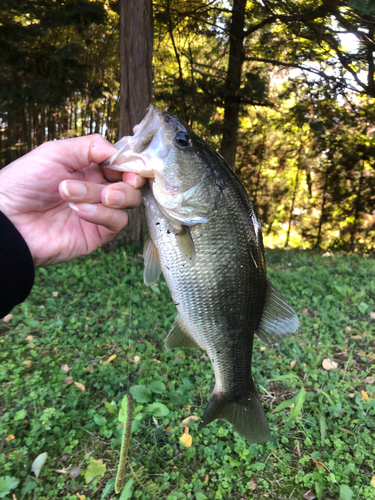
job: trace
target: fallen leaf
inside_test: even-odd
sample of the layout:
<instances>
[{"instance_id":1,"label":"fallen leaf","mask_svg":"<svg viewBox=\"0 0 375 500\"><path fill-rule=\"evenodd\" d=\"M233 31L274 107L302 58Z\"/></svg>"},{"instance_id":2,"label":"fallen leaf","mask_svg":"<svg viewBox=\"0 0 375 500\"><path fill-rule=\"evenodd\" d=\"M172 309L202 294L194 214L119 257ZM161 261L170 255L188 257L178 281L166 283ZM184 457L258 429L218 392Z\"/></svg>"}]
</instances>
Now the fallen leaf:
<instances>
[{"instance_id":1,"label":"fallen leaf","mask_svg":"<svg viewBox=\"0 0 375 500\"><path fill-rule=\"evenodd\" d=\"M89 372L89 373L93 371L94 367L93 365L89 365L86 367L86 371Z\"/></svg>"},{"instance_id":2,"label":"fallen leaf","mask_svg":"<svg viewBox=\"0 0 375 500\"><path fill-rule=\"evenodd\" d=\"M314 329L317 329L318 327L317 323L316 325L315 323L313 326Z\"/></svg>"},{"instance_id":3,"label":"fallen leaf","mask_svg":"<svg viewBox=\"0 0 375 500\"><path fill-rule=\"evenodd\" d=\"M157 358L153 358L153 361L160 364L161 362L162 361L155 359Z\"/></svg>"},{"instance_id":4,"label":"fallen leaf","mask_svg":"<svg viewBox=\"0 0 375 500\"><path fill-rule=\"evenodd\" d=\"M66 474L68 473L68 469L67 471L64 467L64 469L56 470L55 472L62 474Z\"/></svg>"},{"instance_id":5,"label":"fallen leaf","mask_svg":"<svg viewBox=\"0 0 375 500\"><path fill-rule=\"evenodd\" d=\"M366 377L364 380L364 382L369 383L374 383L375 381L375 377L373 376L368 376L370 377Z\"/></svg>"},{"instance_id":6,"label":"fallen leaf","mask_svg":"<svg viewBox=\"0 0 375 500\"><path fill-rule=\"evenodd\" d=\"M15 439L15 436L11 434L9 435L5 438L5 441L10 442L11 440Z\"/></svg>"},{"instance_id":7,"label":"fallen leaf","mask_svg":"<svg viewBox=\"0 0 375 500\"><path fill-rule=\"evenodd\" d=\"M45 310L45 306L44 305L40 305L39 308L43 310Z\"/></svg>"},{"instance_id":8,"label":"fallen leaf","mask_svg":"<svg viewBox=\"0 0 375 500\"><path fill-rule=\"evenodd\" d=\"M85 386L82 384L78 382L74 382L74 383L78 389L79 388L81 391L85 392L86 390Z\"/></svg>"},{"instance_id":9,"label":"fallen leaf","mask_svg":"<svg viewBox=\"0 0 375 500\"><path fill-rule=\"evenodd\" d=\"M324 463L325 462L322 462L318 460L313 457L310 458L314 461L314 462L317 467L326 467Z\"/></svg>"},{"instance_id":10,"label":"fallen leaf","mask_svg":"<svg viewBox=\"0 0 375 500\"><path fill-rule=\"evenodd\" d=\"M3 318L4 323L5 322L9 322L13 319L13 315L11 314L9 314L7 315Z\"/></svg>"},{"instance_id":11,"label":"fallen leaf","mask_svg":"<svg viewBox=\"0 0 375 500\"><path fill-rule=\"evenodd\" d=\"M369 401L370 398L369 397L366 391L362 390L361 393L362 396L361 401Z\"/></svg>"},{"instance_id":12,"label":"fallen leaf","mask_svg":"<svg viewBox=\"0 0 375 500\"><path fill-rule=\"evenodd\" d=\"M266 347L265 346L261 346L260 348L260 352L264 352L266 349Z\"/></svg>"},{"instance_id":13,"label":"fallen leaf","mask_svg":"<svg viewBox=\"0 0 375 500\"><path fill-rule=\"evenodd\" d=\"M62 364L64 365L61 365L61 369L66 373L67 373L73 368L68 368L70 367L66 364Z\"/></svg>"},{"instance_id":14,"label":"fallen leaf","mask_svg":"<svg viewBox=\"0 0 375 500\"><path fill-rule=\"evenodd\" d=\"M375 355L370 353L368 354L364 352L359 352L358 354L359 356L368 358L372 360L375 360Z\"/></svg>"},{"instance_id":15,"label":"fallen leaf","mask_svg":"<svg viewBox=\"0 0 375 500\"><path fill-rule=\"evenodd\" d=\"M302 309L301 310L302 313L307 314L308 313L308 309L306 308Z\"/></svg>"},{"instance_id":16,"label":"fallen leaf","mask_svg":"<svg viewBox=\"0 0 375 500\"><path fill-rule=\"evenodd\" d=\"M252 491L256 490L258 486L258 484L251 479L250 480L250 486Z\"/></svg>"},{"instance_id":17,"label":"fallen leaf","mask_svg":"<svg viewBox=\"0 0 375 500\"><path fill-rule=\"evenodd\" d=\"M186 448L190 447L192 444L193 440L191 435L185 432L184 433L179 439L181 442L185 444Z\"/></svg>"},{"instance_id":18,"label":"fallen leaf","mask_svg":"<svg viewBox=\"0 0 375 500\"><path fill-rule=\"evenodd\" d=\"M300 445L298 441L293 450L293 453L297 454L300 458L301 456Z\"/></svg>"},{"instance_id":19,"label":"fallen leaf","mask_svg":"<svg viewBox=\"0 0 375 500\"><path fill-rule=\"evenodd\" d=\"M140 361L140 356L136 355L137 356L134 356L133 360L135 364L138 364Z\"/></svg>"},{"instance_id":20,"label":"fallen leaf","mask_svg":"<svg viewBox=\"0 0 375 500\"><path fill-rule=\"evenodd\" d=\"M167 426L166 431L169 432L173 429L172 428L171 426Z\"/></svg>"},{"instance_id":21,"label":"fallen leaf","mask_svg":"<svg viewBox=\"0 0 375 500\"><path fill-rule=\"evenodd\" d=\"M31 471L34 472L36 478L38 479L41 471L48 457L48 456L47 452L45 452L41 454L33 461L31 468Z\"/></svg>"},{"instance_id":22,"label":"fallen leaf","mask_svg":"<svg viewBox=\"0 0 375 500\"><path fill-rule=\"evenodd\" d=\"M369 314L372 319L375 319L375 312L370 312Z\"/></svg>"},{"instance_id":23,"label":"fallen leaf","mask_svg":"<svg viewBox=\"0 0 375 500\"><path fill-rule=\"evenodd\" d=\"M30 368L32 365L32 361L30 360L26 360L22 362L24 363L22 364L24 364L26 368Z\"/></svg>"},{"instance_id":24,"label":"fallen leaf","mask_svg":"<svg viewBox=\"0 0 375 500\"><path fill-rule=\"evenodd\" d=\"M338 365L337 364L335 361L331 361L329 358L325 358L322 363L322 367L327 371L334 369L336 369Z\"/></svg>"},{"instance_id":25,"label":"fallen leaf","mask_svg":"<svg viewBox=\"0 0 375 500\"><path fill-rule=\"evenodd\" d=\"M307 500L314 500L316 497L315 492L314 494L313 490L310 490L306 492L303 496L304 499Z\"/></svg>"},{"instance_id":26,"label":"fallen leaf","mask_svg":"<svg viewBox=\"0 0 375 500\"><path fill-rule=\"evenodd\" d=\"M206 473L205 475L204 482L208 484L209 480L209 475Z\"/></svg>"},{"instance_id":27,"label":"fallen leaf","mask_svg":"<svg viewBox=\"0 0 375 500\"><path fill-rule=\"evenodd\" d=\"M72 479L76 479L79 475L81 468L79 467L73 467L70 471L70 473L69 473Z\"/></svg>"},{"instance_id":28,"label":"fallen leaf","mask_svg":"<svg viewBox=\"0 0 375 500\"><path fill-rule=\"evenodd\" d=\"M52 297L56 298L57 296L58 298L58 292L54 292L56 291L52 292Z\"/></svg>"},{"instance_id":29,"label":"fallen leaf","mask_svg":"<svg viewBox=\"0 0 375 500\"><path fill-rule=\"evenodd\" d=\"M34 337L30 335L29 335L25 337L25 340L28 341L32 341Z\"/></svg>"},{"instance_id":30,"label":"fallen leaf","mask_svg":"<svg viewBox=\"0 0 375 500\"><path fill-rule=\"evenodd\" d=\"M70 385L74 382L73 377L69 376L64 379L65 384Z\"/></svg>"},{"instance_id":31,"label":"fallen leaf","mask_svg":"<svg viewBox=\"0 0 375 500\"><path fill-rule=\"evenodd\" d=\"M355 393L350 393L349 396L350 398L354 398L355 397Z\"/></svg>"},{"instance_id":32,"label":"fallen leaf","mask_svg":"<svg viewBox=\"0 0 375 500\"><path fill-rule=\"evenodd\" d=\"M106 471L106 465L104 464L102 459L98 460L93 460L89 465L87 469L85 474L85 478L86 484L91 484L96 485L100 478L104 476Z\"/></svg>"},{"instance_id":33,"label":"fallen leaf","mask_svg":"<svg viewBox=\"0 0 375 500\"><path fill-rule=\"evenodd\" d=\"M372 487L374 487L375 489L375 476L373 476L370 483Z\"/></svg>"},{"instance_id":34,"label":"fallen leaf","mask_svg":"<svg viewBox=\"0 0 375 500\"><path fill-rule=\"evenodd\" d=\"M80 500L85 500L86 498L86 496L84 495L80 495L78 492L76 495L79 499Z\"/></svg>"},{"instance_id":35,"label":"fallen leaf","mask_svg":"<svg viewBox=\"0 0 375 500\"><path fill-rule=\"evenodd\" d=\"M110 362L117 358L117 355L113 354L115 355L112 355L108 358L107 363L111 363Z\"/></svg>"},{"instance_id":36,"label":"fallen leaf","mask_svg":"<svg viewBox=\"0 0 375 500\"><path fill-rule=\"evenodd\" d=\"M294 360L290 362L291 369L292 367L293 369L296 363L296 360Z\"/></svg>"},{"instance_id":37,"label":"fallen leaf","mask_svg":"<svg viewBox=\"0 0 375 500\"><path fill-rule=\"evenodd\" d=\"M89 327L88 324L85 324L84 330L85 332L89 331Z\"/></svg>"},{"instance_id":38,"label":"fallen leaf","mask_svg":"<svg viewBox=\"0 0 375 500\"><path fill-rule=\"evenodd\" d=\"M350 332L352 329L350 326L348 326L344 329L346 329L346 331Z\"/></svg>"},{"instance_id":39,"label":"fallen leaf","mask_svg":"<svg viewBox=\"0 0 375 500\"><path fill-rule=\"evenodd\" d=\"M193 415L190 416L185 418L180 424L180 426L184 426L185 424L187 427L192 419L195 422L199 420L200 418L200 417Z\"/></svg>"}]
</instances>

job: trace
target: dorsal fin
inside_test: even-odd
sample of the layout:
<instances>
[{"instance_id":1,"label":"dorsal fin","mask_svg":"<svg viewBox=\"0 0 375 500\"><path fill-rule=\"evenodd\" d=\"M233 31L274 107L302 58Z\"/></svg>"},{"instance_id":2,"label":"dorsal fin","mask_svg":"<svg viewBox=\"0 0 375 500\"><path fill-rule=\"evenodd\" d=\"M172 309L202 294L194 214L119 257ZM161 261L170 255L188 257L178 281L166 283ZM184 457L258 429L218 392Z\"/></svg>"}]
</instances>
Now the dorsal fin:
<instances>
[{"instance_id":1,"label":"dorsal fin","mask_svg":"<svg viewBox=\"0 0 375 500\"><path fill-rule=\"evenodd\" d=\"M184 347L201 348L191 335L189 333L181 320L178 314L167 337L165 344L165 348Z\"/></svg>"},{"instance_id":2,"label":"dorsal fin","mask_svg":"<svg viewBox=\"0 0 375 500\"><path fill-rule=\"evenodd\" d=\"M151 239L148 239L145 244L144 251L144 262L145 266L144 271L144 283L149 286L156 282L160 276L161 272L161 267L158 252L156 248Z\"/></svg>"},{"instance_id":3,"label":"dorsal fin","mask_svg":"<svg viewBox=\"0 0 375 500\"><path fill-rule=\"evenodd\" d=\"M296 331L300 325L299 320L295 312L280 293L274 286L271 281L267 278L267 287L265 303L262 316L257 332L258 337L266 344L269 345L280 342Z\"/></svg>"}]
</instances>

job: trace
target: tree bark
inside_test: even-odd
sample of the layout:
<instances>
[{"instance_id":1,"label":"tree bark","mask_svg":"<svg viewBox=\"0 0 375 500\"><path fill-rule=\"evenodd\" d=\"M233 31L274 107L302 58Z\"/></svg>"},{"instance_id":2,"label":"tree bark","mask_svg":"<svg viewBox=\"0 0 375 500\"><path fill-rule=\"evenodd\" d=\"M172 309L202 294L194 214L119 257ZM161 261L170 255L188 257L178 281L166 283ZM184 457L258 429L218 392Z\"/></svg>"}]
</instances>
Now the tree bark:
<instances>
[{"instance_id":1,"label":"tree bark","mask_svg":"<svg viewBox=\"0 0 375 500\"><path fill-rule=\"evenodd\" d=\"M236 154L237 139L239 120L240 101L238 95L240 90L242 69L244 58L243 50L244 28L246 0L234 0L230 30L230 45L229 62L227 75L226 88L224 117L223 128L223 134L221 146L221 154L232 168L234 167Z\"/></svg>"},{"instance_id":2,"label":"tree bark","mask_svg":"<svg viewBox=\"0 0 375 500\"><path fill-rule=\"evenodd\" d=\"M153 38L152 0L120 0L119 4L120 8L120 104L119 127L119 139L125 135L132 135L133 127L143 119L149 105L152 101L152 62ZM139 209L135 209L128 212L131 237L133 241L144 240L145 224Z\"/></svg>"}]
</instances>

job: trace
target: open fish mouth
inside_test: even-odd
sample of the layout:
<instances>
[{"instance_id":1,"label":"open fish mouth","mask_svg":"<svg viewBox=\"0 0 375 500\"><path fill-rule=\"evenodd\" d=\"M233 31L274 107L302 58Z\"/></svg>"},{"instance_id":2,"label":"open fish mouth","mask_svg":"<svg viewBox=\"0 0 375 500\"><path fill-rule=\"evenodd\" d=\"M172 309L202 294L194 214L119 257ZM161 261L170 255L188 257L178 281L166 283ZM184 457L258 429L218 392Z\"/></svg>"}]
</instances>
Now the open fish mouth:
<instances>
[{"instance_id":1,"label":"open fish mouth","mask_svg":"<svg viewBox=\"0 0 375 500\"><path fill-rule=\"evenodd\" d=\"M170 147L170 141L168 141L169 131L169 127L165 127L166 119L167 115L154 105L150 105L147 113L142 122L133 128L134 136L125 136L113 145L119 150L115 154L100 164L101 167L107 168L124 172L133 172L145 177L153 178L156 172L161 170L163 164L161 160L168 155Z\"/></svg>"}]
</instances>

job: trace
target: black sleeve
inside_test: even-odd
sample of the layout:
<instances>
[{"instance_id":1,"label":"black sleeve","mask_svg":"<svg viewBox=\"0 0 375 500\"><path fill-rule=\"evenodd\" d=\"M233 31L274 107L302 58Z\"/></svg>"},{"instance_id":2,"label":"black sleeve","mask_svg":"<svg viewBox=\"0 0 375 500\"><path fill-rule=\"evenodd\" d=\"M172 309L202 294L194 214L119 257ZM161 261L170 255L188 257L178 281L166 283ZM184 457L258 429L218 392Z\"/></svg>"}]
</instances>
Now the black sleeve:
<instances>
[{"instance_id":1,"label":"black sleeve","mask_svg":"<svg viewBox=\"0 0 375 500\"><path fill-rule=\"evenodd\" d=\"M31 291L34 281L34 266L32 257L29 249L25 241L15 227L5 215L0 212L0 318L2 318L11 311L14 306L24 301Z\"/></svg>"}]
</instances>

